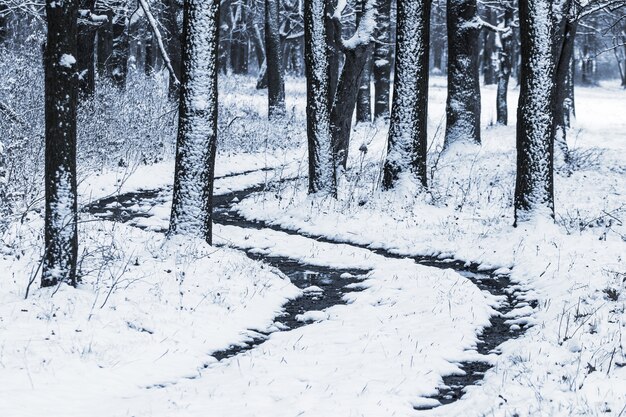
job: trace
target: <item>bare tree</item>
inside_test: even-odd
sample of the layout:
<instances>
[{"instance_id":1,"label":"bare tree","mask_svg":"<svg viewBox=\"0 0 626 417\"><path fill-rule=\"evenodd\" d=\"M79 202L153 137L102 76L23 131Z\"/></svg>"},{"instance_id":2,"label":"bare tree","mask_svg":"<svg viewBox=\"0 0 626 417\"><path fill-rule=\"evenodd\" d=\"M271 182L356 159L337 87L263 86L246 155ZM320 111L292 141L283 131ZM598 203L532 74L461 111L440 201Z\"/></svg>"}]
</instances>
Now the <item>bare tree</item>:
<instances>
[{"instance_id":1,"label":"bare tree","mask_svg":"<svg viewBox=\"0 0 626 417\"><path fill-rule=\"evenodd\" d=\"M427 185L426 165L427 143L427 117L429 66L430 0L398 0L397 18L397 39L394 89L388 141L388 152L384 167L383 186L387 189L392 188L403 174L407 174L423 186Z\"/></svg>"},{"instance_id":2,"label":"bare tree","mask_svg":"<svg viewBox=\"0 0 626 417\"><path fill-rule=\"evenodd\" d=\"M390 26L391 4L391 0L379 0L378 5L378 25L375 34L375 47L373 60L374 94L374 119L389 119L391 65L392 45Z\"/></svg>"},{"instance_id":3,"label":"bare tree","mask_svg":"<svg viewBox=\"0 0 626 417\"><path fill-rule=\"evenodd\" d=\"M350 39L344 40L341 36L342 31L341 18L341 10L337 9L333 15L332 19L335 25L334 33L336 37L332 42L334 48L343 52L345 60L338 83L331 114L331 128L333 139L333 150L335 161L345 169L347 162L350 134L352 126L352 119L361 85L361 81L366 71L366 64L373 51L373 45L372 38L374 29L376 25L376 13L375 0L359 0L362 4L363 14L353 35Z\"/></svg>"},{"instance_id":4,"label":"bare tree","mask_svg":"<svg viewBox=\"0 0 626 417\"><path fill-rule=\"evenodd\" d=\"M330 8L325 0L309 0L305 2L304 17L305 47L305 63L307 83L307 131L309 155L309 193L324 193L335 195L337 191L333 153L330 119L330 105L332 101L330 67L328 45L328 35L326 17Z\"/></svg>"},{"instance_id":5,"label":"bare tree","mask_svg":"<svg viewBox=\"0 0 626 417\"><path fill-rule=\"evenodd\" d=\"M45 160L45 249L41 283L43 287L56 285L60 281L76 286L76 271L78 246L77 231L76 152L76 114L78 90L76 72L78 0L66 0L62 2L46 0L47 24L48 28L44 59L45 69L45 113L46 135Z\"/></svg>"},{"instance_id":6,"label":"bare tree","mask_svg":"<svg viewBox=\"0 0 626 417\"><path fill-rule=\"evenodd\" d=\"M554 148L557 57L560 49L558 38L559 26L563 20L562 9L556 3L561 0L520 0L519 11L522 62L517 131L517 173L515 193L515 224L530 220L536 217L554 217Z\"/></svg>"},{"instance_id":7,"label":"bare tree","mask_svg":"<svg viewBox=\"0 0 626 417\"><path fill-rule=\"evenodd\" d=\"M218 90L217 86L218 64L217 58L218 50L219 0L184 0L183 12L182 72L175 174L172 209L169 234L184 234L202 238L212 244L212 207L214 172L217 136L217 108Z\"/></svg>"},{"instance_id":8,"label":"bare tree","mask_svg":"<svg viewBox=\"0 0 626 417\"><path fill-rule=\"evenodd\" d=\"M265 0L265 37L266 67L268 87L268 115L270 119L284 116L286 111L285 106L284 71L282 63L282 52L280 35L279 30L279 0Z\"/></svg>"},{"instance_id":9,"label":"bare tree","mask_svg":"<svg viewBox=\"0 0 626 417\"><path fill-rule=\"evenodd\" d=\"M446 107L446 116L445 147L449 147L453 143L461 141L480 143L480 120L481 108L479 74L479 37L482 26L480 18L478 17L476 0L448 0L447 5L448 40L448 95Z\"/></svg>"}]
</instances>

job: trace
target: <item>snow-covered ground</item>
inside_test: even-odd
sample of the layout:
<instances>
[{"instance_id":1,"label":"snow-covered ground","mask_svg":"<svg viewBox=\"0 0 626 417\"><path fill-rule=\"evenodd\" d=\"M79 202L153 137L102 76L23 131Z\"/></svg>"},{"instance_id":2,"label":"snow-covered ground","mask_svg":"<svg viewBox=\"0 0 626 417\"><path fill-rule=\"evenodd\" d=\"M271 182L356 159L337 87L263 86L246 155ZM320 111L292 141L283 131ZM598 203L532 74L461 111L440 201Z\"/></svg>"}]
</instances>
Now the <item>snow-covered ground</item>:
<instances>
[{"instance_id":1,"label":"snow-covered ground","mask_svg":"<svg viewBox=\"0 0 626 417\"><path fill-rule=\"evenodd\" d=\"M473 357L478 335L499 302L456 272L417 265L411 260L393 260L350 245L326 243L277 231L215 226L217 248L192 240L166 241L162 234L83 215L80 231L83 280L78 288L39 289L35 281L24 300L29 280L36 275L41 249L41 216L33 211L4 235L0 295L0 416L394 416L431 415L454 416L515 416L626 415L626 354L621 337L626 325L626 236L626 92L613 85L577 90L577 119L569 139L575 168L571 176L556 175L557 225L539 223L512 228L512 199L515 169L515 126L484 128L482 146L458 146L440 155L445 100L445 78L433 78L428 116L431 122L430 191L416 196L410 186L386 194L377 188L386 135L384 124L358 125L352 140L350 168L337 201L307 197L305 179L288 182L238 203L244 216L343 241L369 245L408 255L429 254L479 263L485 268L508 270L521 291L539 302L531 317L510 318L534 325L521 338L504 343L482 385L470 388L462 400L427 412L412 408L430 404L443 375L458 371L457 362ZM217 181L216 194L305 174L303 82L292 79L286 90L292 118L286 125L246 124L245 117L263 118L266 104L264 93L253 90L254 80L226 79L222 96L230 136L243 141L254 134L267 138L258 149L240 155L230 149L217 157L217 176L275 167ZM302 293L279 272L223 245L330 267L371 269L361 291L348 294L349 304L304 315L314 323L293 331L275 333L260 347L218 363L209 354L252 337L252 330L270 331L282 304ZM80 186L81 203L132 190L162 188L172 183L173 162L165 161L155 165L105 171L86 177ZM157 230L168 224L169 201L153 206L144 225ZM483 88L483 126L489 126L495 118L495 90ZM515 118L516 91L510 92L510 120ZM365 143L367 154L357 150Z\"/></svg>"}]
</instances>

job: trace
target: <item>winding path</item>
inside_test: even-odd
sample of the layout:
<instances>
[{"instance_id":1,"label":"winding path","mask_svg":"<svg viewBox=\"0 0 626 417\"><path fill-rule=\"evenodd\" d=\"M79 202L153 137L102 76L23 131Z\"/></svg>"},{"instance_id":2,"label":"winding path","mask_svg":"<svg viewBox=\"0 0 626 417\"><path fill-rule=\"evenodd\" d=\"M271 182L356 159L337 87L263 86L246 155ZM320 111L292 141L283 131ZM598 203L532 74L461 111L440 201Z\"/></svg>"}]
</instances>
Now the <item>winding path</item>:
<instances>
[{"instance_id":1,"label":"winding path","mask_svg":"<svg viewBox=\"0 0 626 417\"><path fill-rule=\"evenodd\" d=\"M490 326L485 328L479 337L478 354L485 355L498 352L498 346L507 340L518 337L526 329L522 326L512 326L507 323L507 314L514 309L533 304L521 299L520 293L513 289L509 277L505 275L497 275L495 271L479 270L478 265L463 263L459 261L423 256L409 257L387 251L343 241L331 240L323 236L310 235L268 224L247 220L231 209L234 203L264 189L264 185L257 185L246 189L219 194L214 197L214 223L256 230L268 229L288 235L297 235L329 244L342 244L364 249L387 258L398 259L410 258L422 265L443 269L452 269L471 281L479 288L503 300L497 308L498 313L490 318ZM306 321L296 319L297 315L310 311L320 311L333 306L346 303L344 296L351 291L358 291L358 286L351 285L363 280L368 271L360 269L340 269L304 264L288 257L266 256L248 248L233 246L245 250L249 257L266 262L277 268L286 275L301 289L317 287L322 291L305 292L303 296L282 306L284 313L276 319L277 327L286 331L307 325ZM170 189L136 191L100 199L86 206L85 211L100 218L122 222L132 222L152 216L150 208L168 201L171 193ZM438 387L438 394L430 398L437 400L439 405L449 404L461 398L465 387L479 383L486 372L491 366L487 360L460 363L465 374L444 376L444 386ZM270 335L253 331L253 335L247 344L233 346L221 351L213 352L212 356L219 361L255 348L269 339ZM226 177L243 176L260 171L248 171ZM433 408L429 406L420 409Z\"/></svg>"}]
</instances>

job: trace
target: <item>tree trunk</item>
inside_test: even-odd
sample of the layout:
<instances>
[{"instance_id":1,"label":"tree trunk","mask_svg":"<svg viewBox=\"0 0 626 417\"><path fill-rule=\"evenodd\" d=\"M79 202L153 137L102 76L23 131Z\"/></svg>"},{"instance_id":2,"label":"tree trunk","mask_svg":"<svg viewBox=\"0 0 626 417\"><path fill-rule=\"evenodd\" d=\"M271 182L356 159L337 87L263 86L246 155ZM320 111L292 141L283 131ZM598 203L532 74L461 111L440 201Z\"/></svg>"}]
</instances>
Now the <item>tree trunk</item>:
<instances>
[{"instance_id":1,"label":"tree trunk","mask_svg":"<svg viewBox=\"0 0 626 417\"><path fill-rule=\"evenodd\" d=\"M448 42L448 95L446 107L446 127L444 147L448 148L451 144L461 141L476 143L480 143L480 121L481 107L478 58L480 27L477 23L477 13L476 0L447 0Z\"/></svg>"},{"instance_id":2,"label":"tree trunk","mask_svg":"<svg viewBox=\"0 0 626 417\"><path fill-rule=\"evenodd\" d=\"M113 12L109 8L108 10L98 10L98 14L105 14L108 20L101 25L97 33L97 71L100 78L111 78L112 74L110 60L113 48L113 37L112 28Z\"/></svg>"},{"instance_id":3,"label":"tree trunk","mask_svg":"<svg viewBox=\"0 0 626 417\"><path fill-rule=\"evenodd\" d=\"M77 52L77 62L78 78L79 98L84 99L92 97L95 92L95 47L96 29L88 25L79 25L78 29Z\"/></svg>"},{"instance_id":4,"label":"tree trunk","mask_svg":"<svg viewBox=\"0 0 626 417\"><path fill-rule=\"evenodd\" d=\"M144 74L149 77L153 75L155 71L155 67L154 58L155 57L154 50L154 37L151 30L146 32L144 43L145 41L144 70Z\"/></svg>"},{"instance_id":5,"label":"tree trunk","mask_svg":"<svg viewBox=\"0 0 626 417\"><path fill-rule=\"evenodd\" d=\"M113 39L112 42L112 52L110 57L111 65L111 73L114 84L119 88L125 88L128 70L128 62L130 50L130 43L128 33L128 12L124 3L120 3L116 9L113 17L112 32Z\"/></svg>"},{"instance_id":6,"label":"tree trunk","mask_svg":"<svg viewBox=\"0 0 626 417\"><path fill-rule=\"evenodd\" d=\"M503 19L503 28L508 28L507 32L496 34L498 41L498 76L496 105L497 109L497 125L508 125L508 101L507 103L508 87L512 65L511 63L513 34L511 27L513 20L513 9L511 4L506 4Z\"/></svg>"},{"instance_id":7,"label":"tree trunk","mask_svg":"<svg viewBox=\"0 0 626 417\"><path fill-rule=\"evenodd\" d=\"M519 13L522 61L517 131L517 172L515 194L515 223L525 222L537 217L554 217L554 180L553 176L554 150L556 85L555 81L556 69L555 58L557 31L554 0L519 1Z\"/></svg>"},{"instance_id":8,"label":"tree trunk","mask_svg":"<svg viewBox=\"0 0 626 417\"><path fill-rule=\"evenodd\" d=\"M248 73L248 39L246 27L246 6L243 0L237 0L234 4L232 35L231 34L232 40L230 44L230 52L231 66L234 74L239 74L243 75Z\"/></svg>"},{"instance_id":9,"label":"tree trunk","mask_svg":"<svg viewBox=\"0 0 626 417\"><path fill-rule=\"evenodd\" d=\"M357 123L368 123L372 121L371 90L371 82L372 60L374 48L374 44L372 44L371 50L366 58L362 76L361 77L361 81L358 92L356 110L356 119Z\"/></svg>"},{"instance_id":10,"label":"tree trunk","mask_svg":"<svg viewBox=\"0 0 626 417\"><path fill-rule=\"evenodd\" d=\"M570 117L573 106L573 97L570 97L570 93L574 93L568 85L571 73L571 65L577 28L577 21L571 20L564 16L563 28L558 40L562 47L555 58L556 68L556 81L554 123L556 127L555 144L559 151L559 155L566 166L569 164L569 151L567 143L567 130L570 126Z\"/></svg>"},{"instance_id":11,"label":"tree trunk","mask_svg":"<svg viewBox=\"0 0 626 417\"><path fill-rule=\"evenodd\" d=\"M77 232L76 153L76 113L78 92L76 72L78 0L66 0L61 3L51 0L46 0L46 11L48 31L45 52L45 123L46 127L45 166L45 249L41 285L45 287L55 285L61 281L76 286L76 272L78 245Z\"/></svg>"},{"instance_id":12,"label":"tree trunk","mask_svg":"<svg viewBox=\"0 0 626 417\"><path fill-rule=\"evenodd\" d=\"M492 85L496 83L496 73L492 58L495 51L495 38L496 34L491 30L483 29L483 51L482 56L483 80L485 85ZM488 23L494 25L496 24L493 11L490 6L486 6L485 18Z\"/></svg>"},{"instance_id":13,"label":"tree trunk","mask_svg":"<svg viewBox=\"0 0 626 417\"><path fill-rule=\"evenodd\" d=\"M335 43L343 45L343 49L345 57L343 68L339 80L331 113L331 128L333 140L333 152L335 161L345 170L347 163L350 136L352 125L352 120L362 79L365 73L365 68L368 57L372 55L374 46L372 40L372 29L375 23L375 0L358 0L364 10L364 15L352 38L346 42L341 39ZM335 28L336 33L341 33L341 23L336 21Z\"/></svg>"},{"instance_id":14,"label":"tree trunk","mask_svg":"<svg viewBox=\"0 0 626 417\"><path fill-rule=\"evenodd\" d=\"M8 12L8 8L6 4L0 4L0 44L4 43L8 38L9 34L8 27L8 18L7 16Z\"/></svg>"},{"instance_id":15,"label":"tree trunk","mask_svg":"<svg viewBox=\"0 0 626 417\"><path fill-rule=\"evenodd\" d=\"M356 119L357 123L371 122L371 83L372 61L374 47L373 44L366 58L357 97L356 112ZM363 16L363 1L360 1L357 7L356 24L359 25Z\"/></svg>"},{"instance_id":16,"label":"tree trunk","mask_svg":"<svg viewBox=\"0 0 626 417\"><path fill-rule=\"evenodd\" d=\"M172 68L177 79L181 81L182 75L182 66L181 57L182 59L181 32L177 21L177 17L180 7L177 0L163 0L162 23L164 27L165 37L165 48L171 63ZM169 82L169 95L171 100L178 100L179 96L179 88L173 76L170 73Z\"/></svg>"},{"instance_id":17,"label":"tree trunk","mask_svg":"<svg viewBox=\"0 0 626 417\"><path fill-rule=\"evenodd\" d=\"M304 14L305 49L305 61L307 85L307 131L309 154L309 193L325 193L335 196L337 192L330 123L330 104L332 100L330 84L330 70L328 44L328 37L326 17L328 13L328 7L325 0L306 0Z\"/></svg>"},{"instance_id":18,"label":"tree trunk","mask_svg":"<svg viewBox=\"0 0 626 417\"><path fill-rule=\"evenodd\" d=\"M431 42L432 68L432 72L435 74L442 74L444 69L443 62L443 58L446 47L446 28L445 1L438 1L433 3L431 14L431 35L430 33Z\"/></svg>"},{"instance_id":19,"label":"tree trunk","mask_svg":"<svg viewBox=\"0 0 626 417\"><path fill-rule=\"evenodd\" d=\"M285 102L284 75L281 52L281 42L279 30L279 0L265 0L265 47L267 60L266 63L266 69L268 85L268 115L269 119L280 118L286 114Z\"/></svg>"},{"instance_id":20,"label":"tree trunk","mask_svg":"<svg viewBox=\"0 0 626 417\"><path fill-rule=\"evenodd\" d=\"M374 93L374 120L382 118L386 121L389 117L391 63L391 48L392 44L390 26L391 0L380 0L378 4L378 23L375 36L376 41L375 45L373 61Z\"/></svg>"},{"instance_id":21,"label":"tree trunk","mask_svg":"<svg viewBox=\"0 0 626 417\"><path fill-rule=\"evenodd\" d=\"M394 88L388 143L388 155L384 166L383 185L386 189L392 188L398 180L408 174L410 178L425 187L427 186L426 162L427 152L427 119L429 64L430 0L397 0L397 40Z\"/></svg>"},{"instance_id":22,"label":"tree trunk","mask_svg":"<svg viewBox=\"0 0 626 417\"><path fill-rule=\"evenodd\" d=\"M219 27L220 31L219 38L220 45L219 46L219 70L224 74L228 74L231 69L230 64L231 38L232 32L230 19L231 13L231 0L225 0L220 3L220 23Z\"/></svg>"},{"instance_id":23,"label":"tree trunk","mask_svg":"<svg viewBox=\"0 0 626 417\"><path fill-rule=\"evenodd\" d=\"M201 238L212 244L212 203L217 134L218 96L217 80L218 68L217 56L218 52L219 0L185 0L183 10L182 68L175 175L173 198L169 234L183 234Z\"/></svg>"}]
</instances>

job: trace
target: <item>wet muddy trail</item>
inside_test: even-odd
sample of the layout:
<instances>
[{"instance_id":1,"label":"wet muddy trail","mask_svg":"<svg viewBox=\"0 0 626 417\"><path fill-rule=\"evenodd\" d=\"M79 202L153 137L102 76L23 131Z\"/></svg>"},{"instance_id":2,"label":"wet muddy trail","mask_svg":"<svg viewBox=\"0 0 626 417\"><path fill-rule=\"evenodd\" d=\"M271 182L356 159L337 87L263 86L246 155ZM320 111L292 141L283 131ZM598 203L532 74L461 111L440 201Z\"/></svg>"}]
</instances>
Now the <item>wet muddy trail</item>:
<instances>
[{"instance_id":1,"label":"wet muddy trail","mask_svg":"<svg viewBox=\"0 0 626 417\"><path fill-rule=\"evenodd\" d=\"M480 289L498 297L502 300L496 309L498 314L491 317L489 326L482 330L477 348L479 355L498 354L498 346L506 341L520 336L525 330L524 325L512 325L505 316L514 309L529 305L534 308L534 302L523 299L523 294L513 286L508 276L491 271L480 270L478 265L465 263L455 260L424 256L409 257L384 250L344 241L339 241L286 229L279 226L248 220L237 213L233 208L236 202L264 189L263 184L243 190L229 192L214 196L214 208L213 219L215 223L256 230L269 229L292 235L304 236L320 242L346 244L370 250L374 253L390 258L410 258L422 265L445 269L452 269L470 280ZM368 271L349 269L337 269L304 264L289 258L262 255L251 251L246 252L250 258L268 263L281 271L297 286L304 291L303 296L289 302L283 306L283 312L276 320L276 327L283 331L294 329L309 324L297 316L308 311L319 311L336 305L345 304L344 295L356 289L346 287L364 279ZM84 211L104 219L133 224L139 219L152 217L150 208L165 203L171 198L171 189L144 190L108 197L94 202L86 206ZM430 398L438 400L441 405L449 404L461 398L467 386L479 384L485 373L491 366L487 360L459 363L463 373L443 377L444 385L438 388L438 394ZM271 335L251 330L252 335L247 343L231 346L224 350L210 354L219 361L252 349L266 341Z\"/></svg>"}]
</instances>

